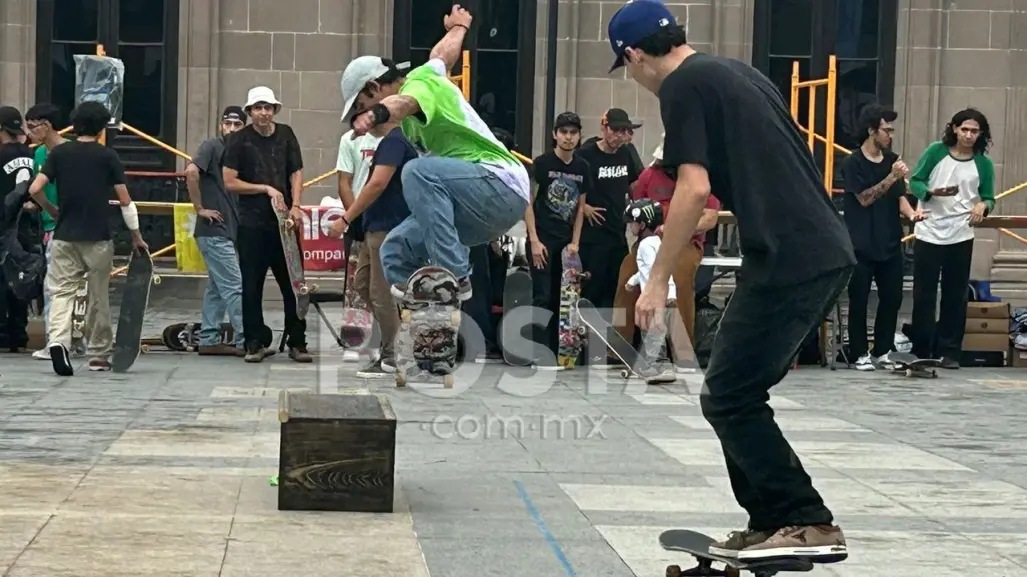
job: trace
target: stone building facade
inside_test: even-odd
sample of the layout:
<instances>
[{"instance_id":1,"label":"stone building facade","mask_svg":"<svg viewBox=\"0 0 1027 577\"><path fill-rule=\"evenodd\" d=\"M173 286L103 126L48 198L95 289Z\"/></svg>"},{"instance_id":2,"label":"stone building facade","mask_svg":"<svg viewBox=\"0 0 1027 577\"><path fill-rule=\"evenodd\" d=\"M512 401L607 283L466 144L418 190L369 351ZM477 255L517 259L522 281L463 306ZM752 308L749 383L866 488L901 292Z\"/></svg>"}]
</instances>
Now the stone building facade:
<instances>
[{"instance_id":1,"label":"stone building facade","mask_svg":"<svg viewBox=\"0 0 1027 577\"><path fill-rule=\"evenodd\" d=\"M62 12L54 11L54 0L3 0L0 4L0 102L24 107L40 97L70 103L67 51L87 52L89 39L106 42L108 53L145 72L130 75L126 98L142 95L131 113L158 131L161 140L188 152L212 133L221 107L243 101L248 88L262 83L273 88L285 104L280 120L292 125L301 139L308 178L333 169L340 133L339 73L354 56L373 52L419 63L442 31L441 17L450 1L440 0L146 0L146 13L133 12L131 0L61 0ZM861 104L874 100L893 105L900 115L896 146L908 161L915 161L925 145L940 134L948 115L968 104L980 108L991 121L999 188L1003 190L1027 180L1027 0L666 0L698 49L749 61L786 88L792 60L801 61L803 80L827 75L827 54L839 54L839 132ZM472 53L472 102L496 124L513 132L523 155L539 154L545 145L545 96L547 49L547 2L531 0L468 0L465 4L476 14L476 29L467 43ZM661 134L657 100L621 74L607 75L611 59L605 27L621 1L558 0L555 112L571 109L582 115L588 135L596 133L604 109L619 106L644 124L634 138L644 158L648 159ZM1002 237L999 262L1017 263L1023 244ZM1027 214L1027 194L1011 196L1000 204L1001 213ZM146 144L128 138L122 146L145 159ZM317 200L328 188L310 190L307 202ZM136 29L152 29L152 38L134 38ZM163 6L163 37L155 19ZM79 11L63 12L65 4L81 4ZM75 26L95 27L95 33L70 30ZM167 156L160 166L175 169Z\"/></svg>"}]
</instances>

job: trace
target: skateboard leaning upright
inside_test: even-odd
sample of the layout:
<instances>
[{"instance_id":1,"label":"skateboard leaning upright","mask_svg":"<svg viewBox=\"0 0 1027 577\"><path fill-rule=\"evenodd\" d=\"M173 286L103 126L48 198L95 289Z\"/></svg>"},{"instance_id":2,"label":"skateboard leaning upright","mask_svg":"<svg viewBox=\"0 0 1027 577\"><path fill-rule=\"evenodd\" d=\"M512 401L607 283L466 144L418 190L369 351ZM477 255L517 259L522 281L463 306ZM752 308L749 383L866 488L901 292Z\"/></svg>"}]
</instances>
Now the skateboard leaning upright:
<instances>
[{"instance_id":1,"label":"skateboard leaning upright","mask_svg":"<svg viewBox=\"0 0 1027 577\"><path fill-rule=\"evenodd\" d=\"M368 305L357 290L355 281L358 259L357 255L351 253L347 255L346 270L346 276L344 282L344 303L343 316L340 331L340 344L346 348L361 347L371 335L372 325L371 313ZM353 242L351 251L358 246L357 242Z\"/></svg>"},{"instance_id":2,"label":"skateboard leaning upright","mask_svg":"<svg viewBox=\"0 0 1027 577\"><path fill-rule=\"evenodd\" d=\"M893 364L893 373L903 374L907 377L928 378L937 378L936 368L941 366L941 359L921 359L911 354L894 352L888 356Z\"/></svg>"},{"instance_id":3,"label":"skateboard leaning upright","mask_svg":"<svg viewBox=\"0 0 1027 577\"><path fill-rule=\"evenodd\" d=\"M117 373L126 372L136 361L142 348L141 334L153 276L153 261L148 251L133 252L127 269L120 307L113 352L110 362L112 370Z\"/></svg>"},{"instance_id":4,"label":"skateboard leaning upright","mask_svg":"<svg viewBox=\"0 0 1027 577\"><path fill-rule=\"evenodd\" d=\"M566 247L561 251L562 265L558 346L558 365L569 369L574 367L585 345L585 338L587 334L587 329L580 319L576 304L580 297L581 282L589 278L591 273L583 272L580 258L577 254L571 255Z\"/></svg>"},{"instance_id":5,"label":"skateboard leaning upright","mask_svg":"<svg viewBox=\"0 0 1027 577\"><path fill-rule=\"evenodd\" d=\"M751 572L757 577L771 577L780 572L808 572L813 570L813 563L808 559L800 557L782 557L763 560L745 561L735 558L711 554L708 547L716 541L711 537L694 531L684 530L668 530L660 534L659 539L661 547L666 550L688 553L697 559L698 566L683 571L679 565L667 566L666 577L693 577L698 576L709 577L718 576L737 577L741 571ZM725 565L725 570L713 569L713 563L721 563Z\"/></svg>"},{"instance_id":6,"label":"skateboard leaning upright","mask_svg":"<svg viewBox=\"0 0 1027 577\"><path fill-rule=\"evenodd\" d=\"M303 265L303 258L298 239L297 232L302 223L295 223L289 214L289 210L280 210L276 208L275 211L278 222L278 228L290 280L296 300L297 314L300 319L304 319L310 304L309 294L313 289L306 283Z\"/></svg>"},{"instance_id":7,"label":"skateboard leaning upright","mask_svg":"<svg viewBox=\"0 0 1027 577\"><path fill-rule=\"evenodd\" d=\"M599 310L587 299L578 299L576 307L583 323L591 330L591 334L602 341L626 367L621 372L621 377L626 379L634 376L646 380L651 383L666 382L673 382L673 377L662 379L659 371L653 366L599 314Z\"/></svg>"},{"instance_id":8,"label":"skateboard leaning upright","mask_svg":"<svg viewBox=\"0 0 1027 577\"><path fill-rule=\"evenodd\" d=\"M435 266L425 266L414 272L408 279L406 291L399 304L401 325L396 344L397 363L396 376L396 387L404 387L410 382L428 381L433 376L443 376L444 388L452 388L454 381L452 373L456 364L458 338L460 323L460 303L457 297L459 284L454 274L444 268Z\"/></svg>"},{"instance_id":9,"label":"skateboard leaning upright","mask_svg":"<svg viewBox=\"0 0 1027 577\"><path fill-rule=\"evenodd\" d=\"M523 343L531 344L530 336L523 333L525 327L531 328L530 323L522 323L519 316L514 316L510 314L521 306L532 306L532 280L527 267L518 266L508 273L504 283L503 296L503 319L500 332L500 343L504 360L507 364L515 366L530 366L533 360L530 356L531 349L523 350ZM522 346L515 345L522 342Z\"/></svg>"}]
</instances>

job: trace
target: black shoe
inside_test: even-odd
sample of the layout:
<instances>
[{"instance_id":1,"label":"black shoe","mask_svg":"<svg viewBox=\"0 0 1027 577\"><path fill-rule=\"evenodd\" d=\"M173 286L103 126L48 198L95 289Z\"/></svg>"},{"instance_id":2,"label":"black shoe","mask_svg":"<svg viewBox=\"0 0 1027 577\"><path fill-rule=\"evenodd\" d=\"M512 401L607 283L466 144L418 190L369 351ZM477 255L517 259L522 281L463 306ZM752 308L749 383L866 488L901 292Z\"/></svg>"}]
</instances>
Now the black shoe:
<instances>
[{"instance_id":1,"label":"black shoe","mask_svg":"<svg viewBox=\"0 0 1027 577\"><path fill-rule=\"evenodd\" d=\"M944 369L955 370L960 368L960 364L958 360L953 359L950 357L945 357L941 359L940 367Z\"/></svg>"},{"instance_id":2,"label":"black shoe","mask_svg":"<svg viewBox=\"0 0 1027 577\"><path fill-rule=\"evenodd\" d=\"M56 374L60 376L67 377L73 376L74 372L69 353L67 348L61 344L55 344L50 347L50 355L53 368Z\"/></svg>"}]
</instances>

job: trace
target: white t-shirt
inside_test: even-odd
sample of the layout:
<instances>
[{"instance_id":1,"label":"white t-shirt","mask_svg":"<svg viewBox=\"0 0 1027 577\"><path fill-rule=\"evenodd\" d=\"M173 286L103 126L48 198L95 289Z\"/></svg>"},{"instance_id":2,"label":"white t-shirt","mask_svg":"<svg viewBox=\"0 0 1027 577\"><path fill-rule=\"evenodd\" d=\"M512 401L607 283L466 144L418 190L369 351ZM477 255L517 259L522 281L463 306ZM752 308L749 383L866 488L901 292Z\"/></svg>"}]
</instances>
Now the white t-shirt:
<instances>
[{"instance_id":1,"label":"white t-shirt","mask_svg":"<svg viewBox=\"0 0 1027 577\"><path fill-rule=\"evenodd\" d=\"M630 277L627 284L630 286L638 286L643 289L648 281L654 263L662 242L661 236L656 235L652 235L645 238L640 241L637 248L636 261L638 272ZM668 301L676 300L676 287L672 277L668 282Z\"/></svg>"},{"instance_id":2,"label":"white t-shirt","mask_svg":"<svg viewBox=\"0 0 1027 577\"><path fill-rule=\"evenodd\" d=\"M352 140L352 130L341 136L336 169L353 175L352 186L354 198L358 197L362 189L369 178L373 156L382 138L369 133Z\"/></svg>"},{"instance_id":3,"label":"white t-shirt","mask_svg":"<svg viewBox=\"0 0 1027 577\"><path fill-rule=\"evenodd\" d=\"M969 218L974 206L982 200L979 195L980 177L974 159L958 160L947 154L933 169L928 181L928 190L958 185L958 193L950 197L933 196L921 205L927 218L916 224L914 230L915 238L936 245L949 245L967 241L975 238L975 230L969 225Z\"/></svg>"}]
</instances>

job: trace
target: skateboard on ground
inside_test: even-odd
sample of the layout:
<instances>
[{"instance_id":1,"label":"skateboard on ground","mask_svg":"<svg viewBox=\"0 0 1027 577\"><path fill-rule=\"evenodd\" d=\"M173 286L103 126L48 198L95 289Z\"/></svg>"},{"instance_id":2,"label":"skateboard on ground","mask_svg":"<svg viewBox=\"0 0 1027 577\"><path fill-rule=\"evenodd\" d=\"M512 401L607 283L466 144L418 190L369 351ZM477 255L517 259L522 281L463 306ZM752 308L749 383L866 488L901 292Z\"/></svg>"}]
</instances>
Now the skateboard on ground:
<instances>
[{"instance_id":1,"label":"skateboard on ground","mask_svg":"<svg viewBox=\"0 0 1027 577\"><path fill-rule=\"evenodd\" d=\"M578 255L570 255L566 247L561 253L562 265L558 352L558 365L569 369L574 367L585 345L585 338L587 334L587 328L581 321L575 306L580 297L581 281L589 279L590 273L582 271L581 259Z\"/></svg>"},{"instance_id":2,"label":"skateboard on ground","mask_svg":"<svg viewBox=\"0 0 1027 577\"><path fill-rule=\"evenodd\" d=\"M357 252L358 243L354 241L347 259L346 272L344 283L344 305L342 321L340 328L340 345L346 348L354 348L363 346L370 336L372 328L372 317L368 303L364 301L356 287L355 278L358 260L358 256L352 252Z\"/></svg>"},{"instance_id":3,"label":"skateboard on ground","mask_svg":"<svg viewBox=\"0 0 1027 577\"><path fill-rule=\"evenodd\" d=\"M435 376L442 375L445 388L452 388L454 380L452 374L456 364L460 323L460 303L457 297L459 280L447 269L434 266L426 266L415 271L408 280L406 293L399 304L401 325L396 344L397 361L396 380L397 387L404 387L409 382L421 382Z\"/></svg>"},{"instance_id":4,"label":"skateboard on ground","mask_svg":"<svg viewBox=\"0 0 1027 577\"><path fill-rule=\"evenodd\" d=\"M303 265L303 255L298 241L297 230L303 223L295 223L287 210L283 211L276 209L275 211L278 222L278 226L289 277L296 300L297 314L300 319L304 319L310 304L309 293L317 287L309 287L305 279Z\"/></svg>"},{"instance_id":5,"label":"skateboard on ground","mask_svg":"<svg viewBox=\"0 0 1027 577\"><path fill-rule=\"evenodd\" d=\"M935 369L941 365L941 359L919 359L914 355L906 353L898 353L892 352L889 357L893 364L893 372L899 374L903 374L907 377L928 378L937 378L937 372Z\"/></svg>"},{"instance_id":6,"label":"skateboard on ground","mask_svg":"<svg viewBox=\"0 0 1027 577\"><path fill-rule=\"evenodd\" d=\"M194 352L198 350L202 325L198 323L177 323L165 327L159 338L151 338L143 339L142 353L148 353L151 346L160 346L175 352ZM235 346L235 336L233 326L229 323L222 323L220 327L220 344Z\"/></svg>"},{"instance_id":7,"label":"skateboard on ground","mask_svg":"<svg viewBox=\"0 0 1027 577\"><path fill-rule=\"evenodd\" d=\"M516 318L510 316L512 311L522 306L532 307L532 281L528 268L518 266L507 274L504 285L503 302L503 312L504 320L501 324L500 342L504 360L507 364L515 366L530 366L534 360L530 358L526 358L515 353L507 343L512 342L531 341L531 335L523 332L525 328L531 330L531 325L518 322L505 322L506 320ZM516 339L518 331L521 339Z\"/></svg>"},{"instance_id":8,"label":"skateboard on ground","mask_svg":"<svg viewBox=\"0 0 1027 577\"><path fill-rule=\"evenodd\" d=\"M126 372L136 361L142 349L141 334L153 276L153 261L148 251L133 252L127 269L121 302L112 357L110 361L112 370L117 373Z\"/></svg>"},{"instance_id":9,"label":"skateboard on ground","mask_svg":"<svg viewBox=\"0 0 1027 577\"><path fill-rule=\"evenodd\" d=\"M72 337L71 354L76 356L85 355L86 351L85 335L85 321L87 317L88 301L88 285L86 280L83 280L80 289L76 291L74 299L74 305L72 313Z\"/></svg>"},{"instance_id":10,"label":"skateboard on ground","mask_svg":"<svg viewBox=\"0 0 1027 577\"><path fill-rule=\"evenodd\" d=\"M602 318L595 306L588 299L579 299L575 306L583 323L591 330L591 335L600 339L627 368L621 370L621 377L627 379L633 376L646 380L653 383L664 382L661 380L649 380L659 376L660 372L647 361L627 340ZM673 382L674 378L668 378L665 382Z\"/></svg>"},{"instance_id":11,"label":"skateboard on ground","mask_svg":"<svg viewBox=\"0 0 1027 577\"><path fill-rule=\"evenodd\" d=\"M751 572L757 577L771 577L780 572L808 572L813 570L814 565L810 560L800 557L788 557L763 560L741 561L735 558L711 554L708 547L716 541L711 537L697 532L686 530L668 530L660 534L659 539L661 547L666 550L688 553L696 558L698 566L683 571L679 565L667 566L666 577L689 577L698 576L709 577L716 576L737 577L741 571ZM725 569L713 569L713 562L725 564Z\"/></svg>"}]
</instances>

